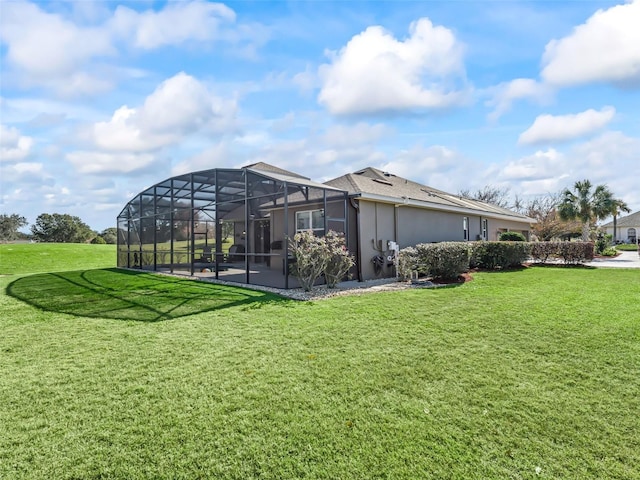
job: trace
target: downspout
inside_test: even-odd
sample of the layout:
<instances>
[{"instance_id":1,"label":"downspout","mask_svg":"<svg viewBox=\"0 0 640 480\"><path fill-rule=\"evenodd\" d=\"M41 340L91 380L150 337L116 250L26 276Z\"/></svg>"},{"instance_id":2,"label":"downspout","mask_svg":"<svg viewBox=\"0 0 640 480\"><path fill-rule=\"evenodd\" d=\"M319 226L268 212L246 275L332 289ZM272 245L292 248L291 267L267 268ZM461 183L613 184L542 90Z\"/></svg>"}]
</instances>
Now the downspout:
<instances>
[{"instance_id":1,"label":"downspout","mask_svg":"<svg viewBox=\"0 0 640 480\"><path fill-rule=\"evenodd\" d=\"M361 239L360 224L360 213L359 202L357 202L353 196L349 198L351 206L355 209L356 215L356 249L357 269L358 281L361 282L363 281L362 268L362 262L360 244Z\"/></svg>"}]
</instances>

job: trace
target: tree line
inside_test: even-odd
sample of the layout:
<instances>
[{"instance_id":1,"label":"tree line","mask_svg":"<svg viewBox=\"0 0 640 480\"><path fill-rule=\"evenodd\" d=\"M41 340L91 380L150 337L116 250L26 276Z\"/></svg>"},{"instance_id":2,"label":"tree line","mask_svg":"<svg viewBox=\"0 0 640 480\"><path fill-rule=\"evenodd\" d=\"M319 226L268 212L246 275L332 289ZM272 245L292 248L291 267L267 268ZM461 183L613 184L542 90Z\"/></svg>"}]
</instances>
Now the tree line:
<instances>
[{"instance_id":1,"label":"tree line","mask_svg":"<svg viewBox=\"0 0 640 480\"><path fill-rule=\"evenodd\" d=\"M558 193L549 193L545 195L535 197L526 201L516 195L515 199L511 201L509 189L496 187L489 185L475 191L463 190L458 193L461 197L478 200L515 211L536 220L536 223L531 225L531 232L539 241L550 241L558 238L563 239L580 238L587 242L596 226L596 222L612 216L614 221L614 232L616 228L617 218L622 212L631 212L626 203L616 198L609 188L605 185L594 186L589 180L583 180L575 183L572 189L567 188Z\"/></svg>"},{"instance_id":2,"label":"tree line","mask_svg":"<svg viewBox=\"0 0 640 480\"><path fill-rule=\"evenodd\" d=\"M28 225L26 218L18 214L0 214L0 242L8 242L18 240L34 240L39 242L74 243L104 243L113 244L117 243L117 228L108 228L100 232L94 231L78 217L67 214L52 213L54 214L43 213L37 217L35 222L30 228L30 234L23 233L19 230Z\"/></svg>"}]
</instances>

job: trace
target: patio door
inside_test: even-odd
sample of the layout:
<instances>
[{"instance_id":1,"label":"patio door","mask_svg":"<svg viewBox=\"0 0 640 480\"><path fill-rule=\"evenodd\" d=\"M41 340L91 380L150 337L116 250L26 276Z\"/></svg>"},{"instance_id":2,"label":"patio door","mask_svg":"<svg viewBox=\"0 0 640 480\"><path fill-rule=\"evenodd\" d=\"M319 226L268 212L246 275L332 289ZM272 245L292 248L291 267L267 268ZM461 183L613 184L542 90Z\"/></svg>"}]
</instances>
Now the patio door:
<instances>
[{"instance_id":1,"label":"patio door","mask_svg":"<svg viewBox=\"0 0 640 480\"><path fill-rule=\"evenodd\" d=\"M268 266L270 258L268 254L270 253L270 220L261 220L255 223L254 233L255 257L255 263L266 263Z\"/></svg>"}]
</instances>

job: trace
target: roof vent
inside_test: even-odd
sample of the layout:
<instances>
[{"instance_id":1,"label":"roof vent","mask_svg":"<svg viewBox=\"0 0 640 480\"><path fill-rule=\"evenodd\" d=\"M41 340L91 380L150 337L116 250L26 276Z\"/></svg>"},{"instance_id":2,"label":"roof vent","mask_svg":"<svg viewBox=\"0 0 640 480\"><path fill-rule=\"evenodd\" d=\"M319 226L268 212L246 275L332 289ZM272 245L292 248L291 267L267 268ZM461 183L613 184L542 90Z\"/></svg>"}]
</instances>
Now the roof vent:
<instances>
[{"instance_id":1,"label":"roof vent","mask_svg":"<svg viewBox=\"0 0 640 480\"><path fill-rule=\"evenodd\" d=\"M383 179L373 178L372 180L375 182L386 185L391 186L393 186L394 185L390 182Z\"/></svg>"}]
</instances>

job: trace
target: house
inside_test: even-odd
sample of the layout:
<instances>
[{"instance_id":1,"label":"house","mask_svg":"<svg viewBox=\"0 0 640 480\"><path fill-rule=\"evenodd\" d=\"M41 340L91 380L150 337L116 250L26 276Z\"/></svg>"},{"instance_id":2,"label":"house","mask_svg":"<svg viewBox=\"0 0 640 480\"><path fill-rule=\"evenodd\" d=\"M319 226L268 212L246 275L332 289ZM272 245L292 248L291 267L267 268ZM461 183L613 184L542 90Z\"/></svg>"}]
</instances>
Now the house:
<instances>
[{"instance_id":1,"label":"house","mask_svg":"<svg viewBox=\"0 0 640 480\"><path fill-rule=\"evenodd\" d=\"M299 231L311 230L320 236L330 229L344 234L349 248L356 258L355 279L362 280L393 275L393 254L397 249L425 242L484 240L495 240L502 231L518 231L528 237L531 219L508 210L482 202L461 198L373 168L368 168L321 183L275 166L260 162L237 169L212 169L180 175L162 181L142 191L126 205L118 216L118 266L213 278L235 282L286 288L298 287L297 280L288 273L294 259L290 256L287 240Z\"/></svg>"},{"instance_id":2,"label":"house","mask_svg":"<svg viewBox=\"0 0 640 480\"><path fill-rule=\"evenodd\" d=\"M364 280L393 274L393 263L388 259L393 256L392 247L402 248L422 243L450 241L497 240L502 232L515 231L529 238L530 224L536 221L507 209L483 202L468 199L426 186L375 168L370 167L333 179L324 184L348 191L350 200L348 213L349 231L355 233L350 236L348 247L357 256L358 278ZM381 270L379 256L384 259Z\"/></svg>"},{"instance_id":3,"label":"house","mask_svg":"<svg viewBox=\"0 0 640 480\"><path fill-rule=\"evenodd\" d=\"M612 235L613 241L619 243L639 243L640 225L640 210L627 216L618 218L616 223L614 232L614 222L612 221L605 224L600 227L604 229L606 234Z\"/></svg>"}]
</instances>

